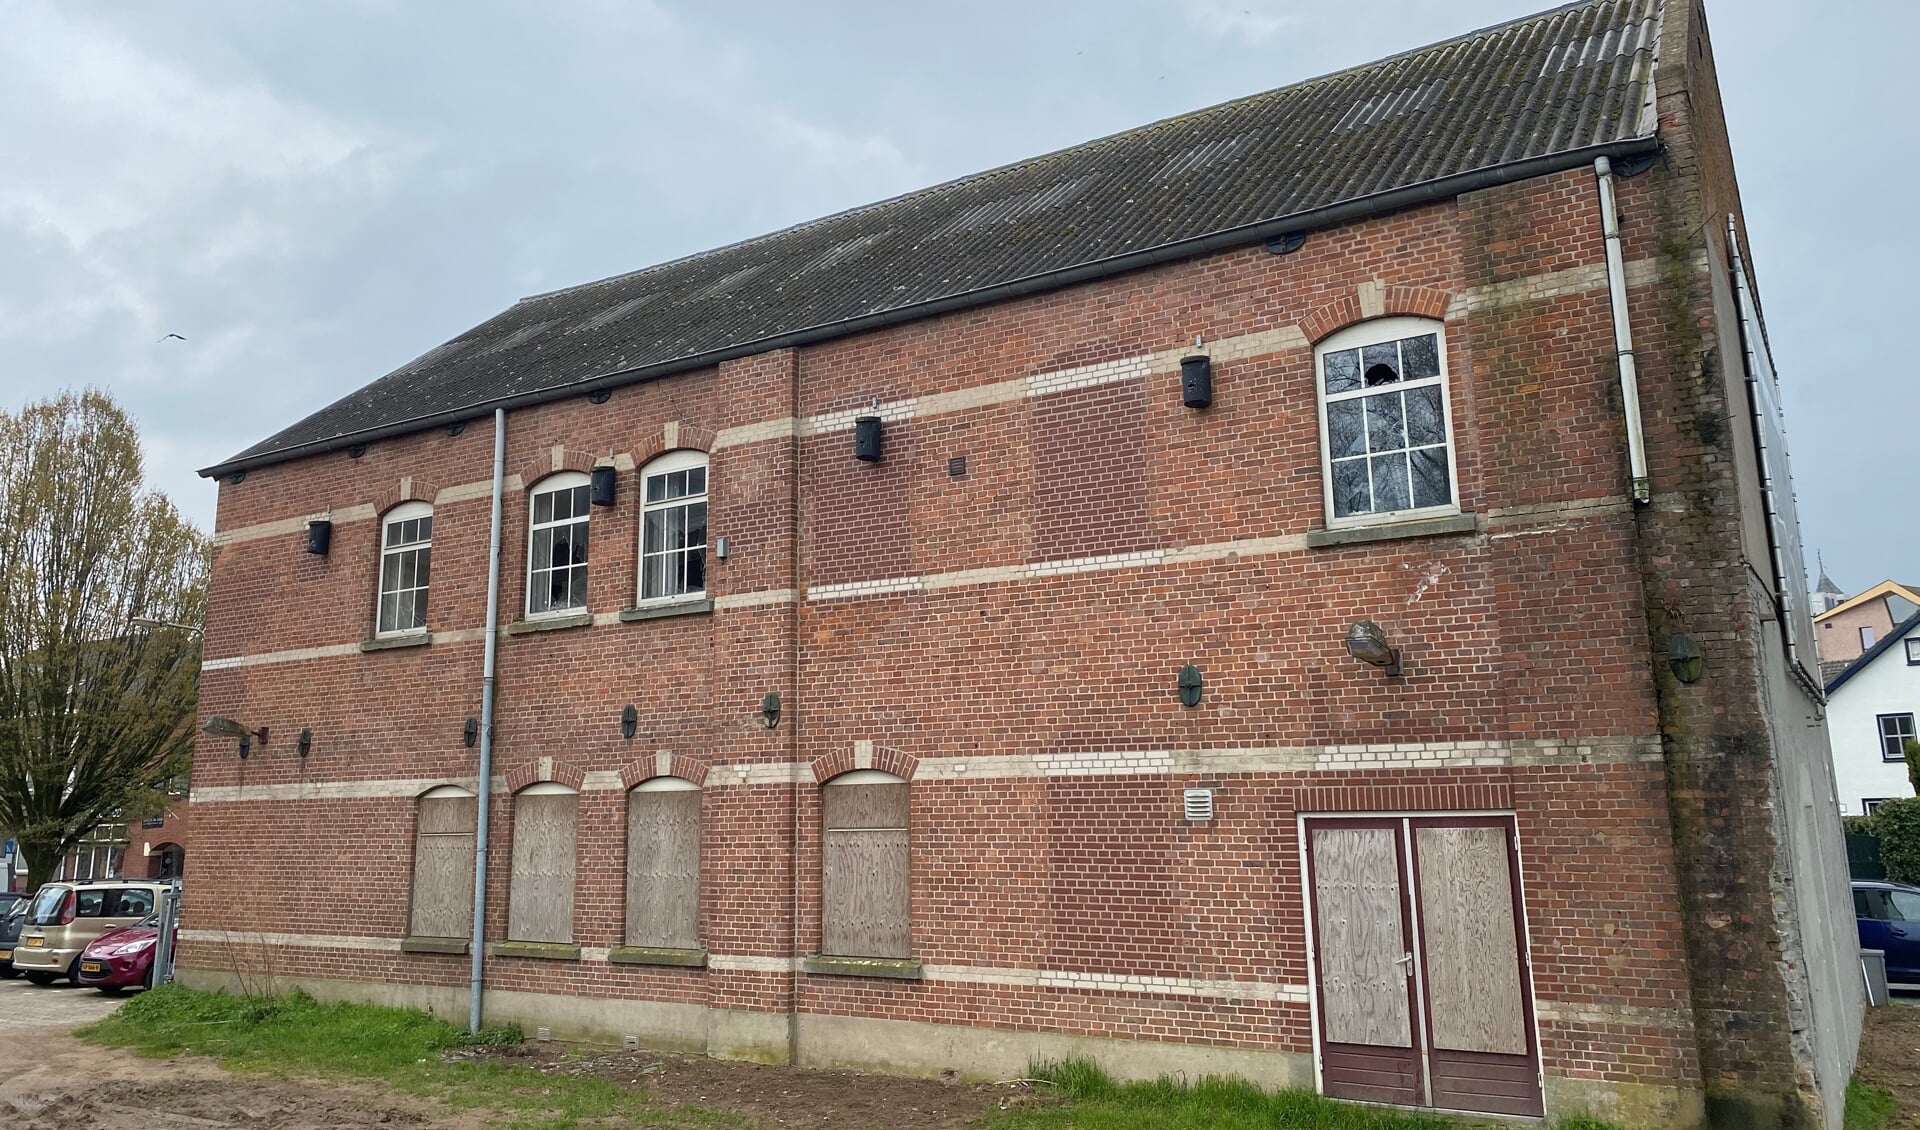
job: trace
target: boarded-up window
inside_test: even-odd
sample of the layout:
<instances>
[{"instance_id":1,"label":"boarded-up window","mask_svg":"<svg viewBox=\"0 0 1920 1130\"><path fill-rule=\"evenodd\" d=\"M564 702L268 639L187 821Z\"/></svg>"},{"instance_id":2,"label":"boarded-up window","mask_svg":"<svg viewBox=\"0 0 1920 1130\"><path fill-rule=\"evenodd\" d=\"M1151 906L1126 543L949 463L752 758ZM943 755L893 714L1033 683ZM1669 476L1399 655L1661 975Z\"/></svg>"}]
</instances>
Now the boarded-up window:
<instances>
[{"instance_id":1,"label":"boarded-up window","mask_svg":"<svg viewBox=\"0 0 1920 1130\"><path fill-rule=\"evenodd\" d=\"M531 786L515 796L512 835L512 863L508 936L511 941L572 942L576 826L578 809L578 795L560 784L545 783Z\"/></svg>"},{"instance_id":2,"label":"boarded-up window","mask_svg":"<svg viewBox=\"0 0 1920 1130\"><path fill-rule=\"evenodd\" d=\"M877 771L867 770L846 774L828 783L823 790L823 951L829 955L903 958L911 956L908 832L908 783Z\"/></svg>"},{"instance_id":3,"label":"boarded-up window","mask_svg":"<svg viewBox=\"0 0 1920 1130\"><path fill-rule=\"evenodd\" d=\"M701 795L694 783L675 777L659 777L643 783L629 794L627 879L626 942L633 946L699 949L699 884Z\"/></svg>"},{"instance_id":4,"label":"boarded-up window","mask_svg":"<svg viewBox=\"0 0 1920 1130\"><path fill-rule=\"evenodd\" d=\"M463 789L447 786L424 795L418 805L412 900L409 934L422 937L463 938L471 932L475 837L477 810L475 796Z\"/></svg>"}]
</instances>

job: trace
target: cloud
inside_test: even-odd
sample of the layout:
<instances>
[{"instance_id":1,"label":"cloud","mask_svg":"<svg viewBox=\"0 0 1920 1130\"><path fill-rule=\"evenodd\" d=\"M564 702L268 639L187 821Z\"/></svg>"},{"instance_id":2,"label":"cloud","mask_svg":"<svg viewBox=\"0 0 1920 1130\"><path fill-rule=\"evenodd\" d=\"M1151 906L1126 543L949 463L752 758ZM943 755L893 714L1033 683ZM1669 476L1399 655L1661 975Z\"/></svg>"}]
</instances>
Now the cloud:
<instances>
[{"instance_id":1,"label":"cloud","mask_svg":"<svg viewBox=\"0 0 1920 1130\"><path fill-rule=\"evenodd\" d=\"M1191 25L1209 35L1258 43L1267 39L1283 29L1300 22L1300 17L1293 14L1276 14L1268 12L1260 5L1228 0L1183 0L1182 13Z\"/></svg>"}]
</instances>

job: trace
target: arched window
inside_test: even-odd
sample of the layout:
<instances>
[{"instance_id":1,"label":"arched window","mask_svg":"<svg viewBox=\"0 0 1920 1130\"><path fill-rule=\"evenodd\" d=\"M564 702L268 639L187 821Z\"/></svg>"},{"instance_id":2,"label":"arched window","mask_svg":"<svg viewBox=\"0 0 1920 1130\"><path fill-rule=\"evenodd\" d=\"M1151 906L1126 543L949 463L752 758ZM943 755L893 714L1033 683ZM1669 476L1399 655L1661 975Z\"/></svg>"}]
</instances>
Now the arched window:
<instances>
[{"instance_id":1,"label":"arched window","mask_svg":"<svg viewBox=\"0 0 1920 1130\"><path fill-rule=\"evenodd\" d=\"M701 824L701 796L698 785L679 777L661 776L644 781L629 792L627 861L626 944L632 947L700 949L699 912L699 883Z\"/></svg>"},{"instance_id":2,"label":"arched window","mask_svg":"<svg viewBox=\"0 0 1920 1130\"><path fill-rule=\"evenodd\" d=\"M422 795L418 800L412 895L408 932L413 937L455 939L468 937L472 928L475 838L478 800L472 792L456 786L441 786Z\"/></svg>"},{"instance_id":3,"label":"arched window","mask_svg":"<svg viewBox=\"0 0 1920 1130\"><path fill-rule=\"evenodd\" d=\"M386 637L425 630L430 569L433 510L427 502L411 501L395 506L383 516L376 635Z\"/></svg>"},{"instance_id":4,"label":"arched window","mask_svg":"<svg viewBox=\"0 0 1920 1130\"><path fill-rule=\"evenodd\" d=\"M835 956L902 958L911 957L909 869L908 783L897 776L874 770L856 770L831 779L822 789L823 826L822 865L823 954Z\"/></svg>"},{"instance_id":5,"label":"arched window","mask_svg":"<svg viewBox=\"0 0 1920 1130\"><path fill-rule=\"evenodd\" d=\"M531 785L514 796L508 938L512 941L566 943L572 941L578 795L565 785L549 782Z\"/></svg>"},{"instance_id":6,"label":"arched window","mask_svg":"<svg viewBox=\"0 0 1920 1130\"><path fill-rule=\"evenodd\" d=\"M528 583L526 609L528 617L561 614L587 607L589 495L589 476L576 472L564 472L540 481L531 494Z\"/></svg>"},{"instance_id":7,"label":"arched window","mask_svg":"<svg viewBox=\"0 0 1920 1130\"><path fill-rule=\"evenodd\" d=\"M644 467L640 557L639 602L698 598L705 590L705 558L707 542L707 455L697 451L678 451L660 457Z\"/></svg>"},{"instance_id":8,"label":"arched window","mask_svg":"<svg viewBox=\"0 0 1920 1130\"><path fill-rule=\"evenodd\" d=\"M1443 327L1439 322L1413 317L1388 317L1361 323L1334 334L1316 347L1327 523L1329 528L1458 512Z\"/></svg>"}]
</instances>

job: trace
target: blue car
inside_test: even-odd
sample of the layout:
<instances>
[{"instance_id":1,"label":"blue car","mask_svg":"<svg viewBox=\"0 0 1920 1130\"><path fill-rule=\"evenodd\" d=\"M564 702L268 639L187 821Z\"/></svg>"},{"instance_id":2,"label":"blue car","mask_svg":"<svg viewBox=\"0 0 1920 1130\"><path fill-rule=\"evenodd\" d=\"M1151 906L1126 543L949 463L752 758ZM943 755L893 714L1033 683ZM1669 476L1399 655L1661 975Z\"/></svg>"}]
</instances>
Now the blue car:
<instances>
[{"instance_id":1,"label":"blue car","mask_svg":"<svg viewBox=\"0 0 1920 1130\"><path fill-rule=\"evenodd\" d=\"M1885 881L1857 881L1852 884L1860 942L1863 948L1884 950L1888 982L1920 986L1920 887Z\"/></svg>"}]
</instances>

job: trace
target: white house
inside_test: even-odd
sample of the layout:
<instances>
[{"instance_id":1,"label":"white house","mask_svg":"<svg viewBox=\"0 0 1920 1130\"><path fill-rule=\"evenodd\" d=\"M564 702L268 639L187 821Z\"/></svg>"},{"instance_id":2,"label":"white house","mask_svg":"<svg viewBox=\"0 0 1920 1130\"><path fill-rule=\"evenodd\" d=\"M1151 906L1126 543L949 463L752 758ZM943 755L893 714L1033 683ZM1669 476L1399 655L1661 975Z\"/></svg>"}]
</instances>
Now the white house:
<instances>
[{"instance_id":1,"label":"white house","mask_svg":"<svg viewBox=\"0 0 1920 1130\"><path fill-rule=\"evenodd\" d=\"M1827 720L1838 796L1843 814L1857 815L1869 812L1882 799L1914 796L1903 752L1905 741L1917 737L1916 716L1920 714L1920 614L1915 614L1893 628L1827 684Z\"/></svg>"}]
</instances>

